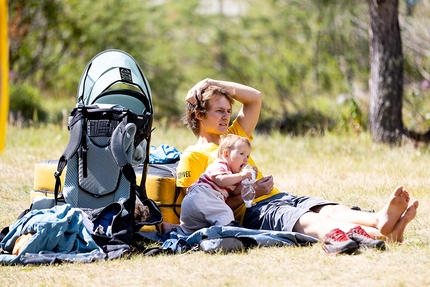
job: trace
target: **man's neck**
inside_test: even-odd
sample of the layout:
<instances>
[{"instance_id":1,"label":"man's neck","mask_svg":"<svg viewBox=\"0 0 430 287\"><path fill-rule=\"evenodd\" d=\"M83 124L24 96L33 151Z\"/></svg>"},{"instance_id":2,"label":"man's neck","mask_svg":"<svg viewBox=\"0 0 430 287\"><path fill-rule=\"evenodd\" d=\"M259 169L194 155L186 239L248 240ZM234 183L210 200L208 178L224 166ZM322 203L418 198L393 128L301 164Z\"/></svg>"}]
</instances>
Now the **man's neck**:
<instances>
[{"instance_id":1,"label":"man's neck","mask_svg":"<svg viewBox=\"0 0 430 287\"><path fill-rule=\"evenodd\" d=\"M197 141L197 145L205 145L210 143L214 143L214 144L218 145L220 140L220 135L210 134L206 134L208 135L201 135L199 136Z\"/></svg>"}]
</instances>

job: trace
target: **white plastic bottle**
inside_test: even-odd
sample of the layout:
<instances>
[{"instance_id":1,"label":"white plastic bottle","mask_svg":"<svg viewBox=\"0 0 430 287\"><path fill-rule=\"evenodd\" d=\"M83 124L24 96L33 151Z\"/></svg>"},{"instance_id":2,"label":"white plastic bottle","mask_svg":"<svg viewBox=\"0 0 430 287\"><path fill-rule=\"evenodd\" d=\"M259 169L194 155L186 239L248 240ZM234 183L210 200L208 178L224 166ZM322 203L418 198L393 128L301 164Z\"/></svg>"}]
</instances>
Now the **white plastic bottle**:
<instances>
[{"instance_id":1,"label":"white plastic bottle","mask_svg":"<svg viewBox=\"0 0 430 287\"><path fill-rule=\"evenodd\" d=\"M255 190L253 187L254 182L255 184L256 174L256 173L252 166L248 164L242 170L244 171L251 172L252 176L252 179L246 179L242 180L242 183L243 187L241 191L241 195L246 207L248 208L252 206L252 201L254 200L255 196Z\"/></svg>"}]
</instances>

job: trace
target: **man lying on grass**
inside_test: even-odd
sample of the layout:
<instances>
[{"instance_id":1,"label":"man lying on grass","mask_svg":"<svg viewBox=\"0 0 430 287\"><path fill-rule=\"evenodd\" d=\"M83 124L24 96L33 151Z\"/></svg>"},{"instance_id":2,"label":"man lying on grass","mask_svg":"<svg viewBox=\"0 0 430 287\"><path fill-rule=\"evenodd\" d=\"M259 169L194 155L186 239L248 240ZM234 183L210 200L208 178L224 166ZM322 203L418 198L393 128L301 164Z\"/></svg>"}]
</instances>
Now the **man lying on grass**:
<instances>
[{"instance_id":1,"label":"man lying on grass","mask_svg":"<svg viewBox=\"0 0 430 287\"><path fill-rule=\"evenodd\" d=\"M253 229L298 232L318 238L322 240L324 250L329 254L349 253L360 246L383 248L384 244L374 238L382 238L390 242L402 242L404 230L410 221L415 217L418 206L418 200L411 201L409 193L400 186L396 188L389 198L387 204L379 211L375 213L353 210L348 207L316 197L298 196L290 193L282 192L275 188L272 176L263 177L262 173L258 171L257 180L254 185L256 192L254 203L251 208L246 208L240 195L229 196L225 201L234 212L235 217L243 227ZM218 146L221 136L225 134L235 134L252 140L252 134L257 124L261 108L262 100L261 92L251 87L236 83L209 79L204 79L191 88L186 96L187 108L184 121L197 137L197 143L188 147L181 155L180 161L177 169L177 184L185 194L188 187L197 180L209 164L215 160ZM234 101L240 102L242 106L231 126L229 126ZM163 231L167 231L172 225L164 224ZM252 166L257 166L250 157L248 161Z\"/></svg>"}]
</instances>

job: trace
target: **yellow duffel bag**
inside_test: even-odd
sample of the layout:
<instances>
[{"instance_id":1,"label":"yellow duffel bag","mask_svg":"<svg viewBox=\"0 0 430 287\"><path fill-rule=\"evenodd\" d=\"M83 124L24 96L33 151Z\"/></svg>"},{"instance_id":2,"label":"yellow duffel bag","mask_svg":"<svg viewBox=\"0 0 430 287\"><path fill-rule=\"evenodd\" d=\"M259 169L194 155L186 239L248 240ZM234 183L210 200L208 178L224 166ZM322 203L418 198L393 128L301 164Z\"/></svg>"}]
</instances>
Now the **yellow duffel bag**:
<instances>
[{"instance_id":1,"label":"yellow duffel bag","mask_svg":"<svg viewBox=\"0 0 430 287\"><path fill-rule=\"evenodd\" d=\"M176 173L177 161L176 163L162 164L149 164L146 180L146 189L147 197L153 200L159 208L163 216L163 221L171 223L179 223L180 209L182 200L184 195L180 192L180 188L176 187ZM136 174L136 178L138 183L141 181L142 167L135 168Z\"/></svg>"}]
</instances>

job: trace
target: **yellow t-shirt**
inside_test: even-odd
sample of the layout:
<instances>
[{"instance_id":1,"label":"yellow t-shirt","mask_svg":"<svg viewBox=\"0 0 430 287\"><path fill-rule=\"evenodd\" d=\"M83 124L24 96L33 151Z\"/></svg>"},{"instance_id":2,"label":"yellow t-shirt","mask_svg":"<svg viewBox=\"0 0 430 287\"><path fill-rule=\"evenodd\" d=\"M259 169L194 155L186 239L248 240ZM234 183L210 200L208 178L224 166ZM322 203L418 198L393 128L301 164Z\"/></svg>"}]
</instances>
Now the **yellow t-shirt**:
<instances>
[{"instance_id":1,"label":"yellow t-shirt","mask_svg":"<svg viewBox=\"0 0 430 287\"><path fill-rule=\"evenodd\" d=\"M196 181L202 173L206 170L207 166L217 158L218 145L209 142L208 144L201 146L192 145L188 147L182 152L177 169L177 186L186 188ZM245 137L252 141L253 137L246 134L236 120L234 120L232 125L228 128L228 133ZM246 208L244 204L242 204L234 211L235 219L242 223ZM275 188L267 195L261 196L255 199L254 202L259 202L280 192ZM248 161L251 165L256 166L256 165L251 156ZM263 175L259 170L257 177L258 180L263 177Z\"/></svg>"}]
</instances>

